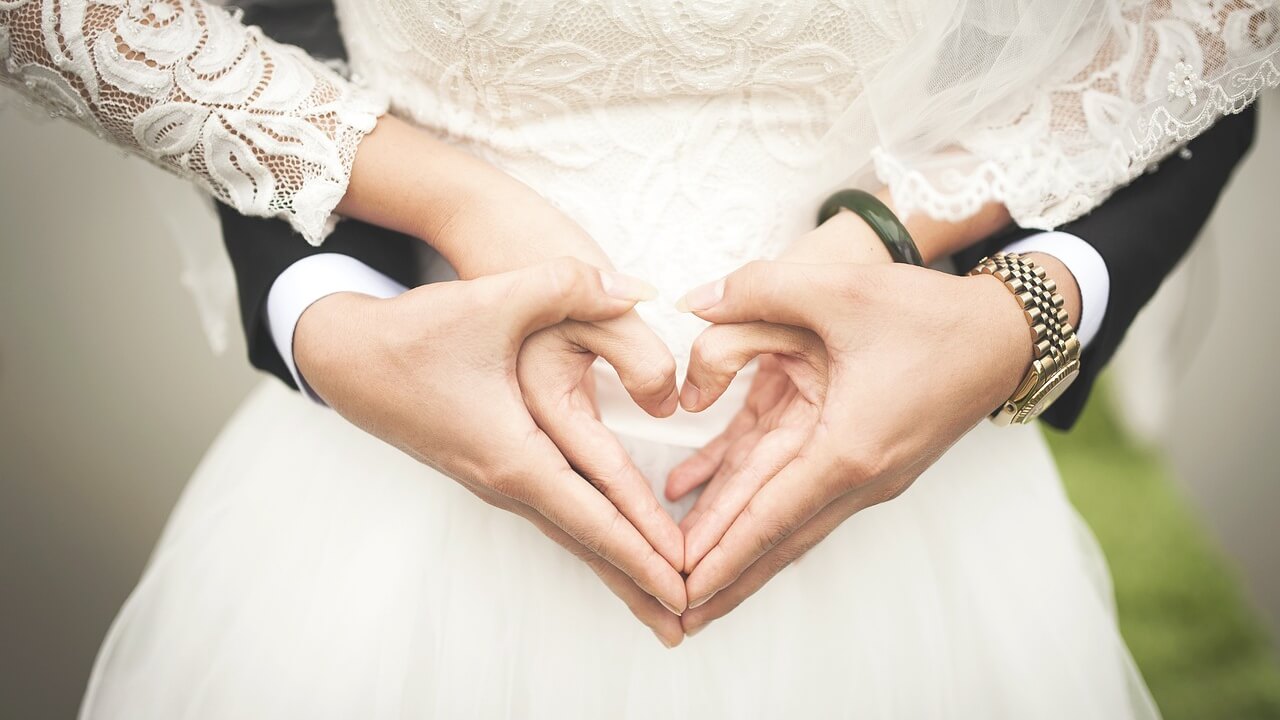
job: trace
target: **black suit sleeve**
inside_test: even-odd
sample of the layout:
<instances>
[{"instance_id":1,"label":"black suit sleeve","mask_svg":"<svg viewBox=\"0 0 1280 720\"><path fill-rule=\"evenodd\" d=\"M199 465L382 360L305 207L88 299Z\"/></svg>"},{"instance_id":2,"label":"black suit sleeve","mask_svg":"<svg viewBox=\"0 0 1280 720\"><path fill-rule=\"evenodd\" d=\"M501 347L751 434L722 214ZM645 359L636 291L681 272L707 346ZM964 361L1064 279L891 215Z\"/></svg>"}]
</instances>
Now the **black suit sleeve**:
<instances>
[{"instance_id":1,"label":"black suit sleeve","mask_svg":"<svg viewBox=\"0 0 1280 720\"><path fill-rule=\"evenodd\" d=\"M417 239L353 220L342 221L321 247L312 247L283 220L247 217L220 203L218 209L222 225L223 239L235 272L241 316L249 359L254 366L277 377L296 390L296 385L275 345L267 322L266 301L270 289L276 278L295 262L311 255L322 253L337 253L351 256L407 286L417 285Z\"/></svg>"},{"instance_id":2,"label":"black suit sleeve","mask_svg":"<svg viewBox=\"0 0 1280 720\"><path fill-rule=\"evenodd\" d=\"M1161 163L1158 170L1141 176L1091 213L1058 229L1080 237L1099 252L1106 264L1110 278L1110 294L1102 326L1083 356L1081 373L1073 385L1041 416L1051 427L1068 430L1078 418L1102 369L1107 365L1136 316L1188 250L1204 226L1232 172L1252 145L1256 123L1256 105L1239 114L1225 117L1187 145L1190 157L1172 156ZM972 267L982 255L997 252L1010 242L1035 232L1020 229L991 238L957 257L960 268Z\"/></svg>"},{"instance_id":3,"label":"black suit sleeve","mask_svg":"<svg viewBox=\"0 0 1280 720\"><path fill-rule=\"evenodd\" d=\"M236 275L241 316L250 361L256 367L274 375L296 390L296 385L277 349L269 331L265 306L268 293L276 278L297 260L319 253L338 253L351 256L408 286L416 284L416 239L353 220L342 221L321 248L311 246L283 220L246 217L220 203L218 209L225 244ZM245 23L260 25L266 34L279 41L298 45L317 57L342 59L345 55L332 3L327 0L319 0L280 8L245 3Z\"/></svg>"}]
</instances>

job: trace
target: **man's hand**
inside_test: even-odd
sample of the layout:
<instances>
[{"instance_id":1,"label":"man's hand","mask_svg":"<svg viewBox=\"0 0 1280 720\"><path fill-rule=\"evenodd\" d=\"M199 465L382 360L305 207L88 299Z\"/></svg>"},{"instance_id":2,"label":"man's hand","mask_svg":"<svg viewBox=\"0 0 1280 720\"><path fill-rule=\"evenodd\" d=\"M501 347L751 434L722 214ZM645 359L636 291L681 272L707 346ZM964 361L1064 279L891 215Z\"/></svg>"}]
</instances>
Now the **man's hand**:
<instances>
[{"instance_id":1,"label":"man's hand","mask_svg":"<svg viewBox=\"0 0 1280 720\"><path fill-rule=\"evenodd\" d=\"M661 606L680 612L687 605L683 581L671 562L653 548L669 546L674 523L665 528L651 513L652 493L647 499L623 482L617 485L625 491L606 498L579 475L528 413L517 378L517 356L527 337L568 320L579 323L619 322L648 291L644 283L573 260L565 259L474 280L427 285L387 301L349 294L332 295L312 305L298 321L294 353L300 370L320 397L351 422L453 478L487 502L526 517L552 538L588 562L613 590L668 645L677 644L682 636L678 617ZM654 398L654 387L632 387L633 395ZM628 518L640 518L640 531Z\"/></svg>"},{"instance_id":2,"label":"man's hand","mask_svg":"<svg viewBox=\"0 0 1280 720\"><path fill-rule=\"evenodd\" d=\"M792 459L806 440L819 413L826 386L826 351L814 334L767 323L750 323L739 325L711 326L697 341L692 354L710 360L697 366L699 373L713 367L734 374L759 354L756 374L744 404L724 430L697 453L674 468L667 477L666 496L674 502L705 483L706 487L680 525L686 536L684 571L690 572L734 520L764 481ZM813 230L797 238L779 258L782 262L828 264L836 263L891 264L892 257L872 229L854 213L841 211ZM696 413L711 405L718 396L703 394L700 388L713 384L690 374L680 391L683 408ZM793 354L765 354L771 346ZM713 383L722 392L729 381ZM797 354L808 362L795 362Z\"/></svg>"},{"instance_id":3,"label":"man's hand","mask_svg":"<svg viewBox=\"0 0 1280 720\"><path fill-rule=\"evenodd\" d=\"M858 510L896 497L953 444L1010 395L1031 361L1030 335L1019 306L997 279L959 277L904 265L819 265L755 262L720 281L691 291L684 302L696 315L716 324L693 349L687 383L698 387L697 402L684 402L687 409L701 410L722 393L736 372L754 355L771 353L791 358L788 378L797 390L765 434L783 432L787 440L766 454L756 448L726 471L723 485L688 530L690 539L715 537L714 546L699 559L692 544L687 549L689 611L681 618L686 632L695 632L736 606ZM711 512L732 491L733 502ZM705 474L705 467L688 471L694 479ZM777 382L777 375L769 370L762 382ZM751 461L751 452L767 455L766 461ZM748 489L760 488L742 505Z\"/></svg>"},{"instance_id":4,"label":"man's hand","mask_svg":"<svg viewBox=\"0 0 1280 720\"><path fill-rule=\"evenodd\" d=\"M637 404L655 417L669 417L678 406L674 360L665 345L634 312L600 323L564 322L535 333L526 340L516 363L519 382L529 413L577 471L607 497L673 567L679 569L683 565L684 537L669 514L659 504L649 483L612 432L601 423L594 400L591 367L596 357L602 357L613 367ZM684 608L670 607L672 613L679 614Z\"/></svg>"}]
</instances>

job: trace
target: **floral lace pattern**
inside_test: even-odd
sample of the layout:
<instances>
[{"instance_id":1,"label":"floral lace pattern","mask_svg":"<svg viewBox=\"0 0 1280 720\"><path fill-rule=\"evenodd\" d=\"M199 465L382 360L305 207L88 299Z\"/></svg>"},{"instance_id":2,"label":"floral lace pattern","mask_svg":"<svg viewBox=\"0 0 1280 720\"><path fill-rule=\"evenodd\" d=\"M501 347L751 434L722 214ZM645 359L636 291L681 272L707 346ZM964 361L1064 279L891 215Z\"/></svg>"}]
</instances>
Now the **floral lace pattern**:
<instances>
[{"instance_id":1,"label":"floral lace pattern","mask_svg":"<svg viewBox=\"0 0 1280 720\"><path fill-rule=\"evenodd\" d=\"M1058 59L1062 67L1033 88L985 114L952 138L956 144L944 149L879 147L873 154L879 176L891 187L899 206L945 220L971 216L983 203L1002 202L1021 225L1049 229L1079 217L1227 114L1239 112L1253 102L1263 88L1280 86L1280 13L1272 0L1172 0L1165 2L1126 0L1114 3L1096 22L1105 29L1087 52L1068 50Z\"/></svg>"},{"instance_id":2,"label":"floral lace pattern","mask_svg":"<svg viewBox=\"0 0 1280 720\"><path fill-rule=\"evenodd\" d=\"M1091 4L1089 13L1058 0L795 0L677 0L620 0L604 3L558 0L500 3L489 0L337 0L354 70L389 94L395 110L439 131L526 181L582 223L623 270L646 277L670 299L751 259L774 255L811 226L818 203L836 186L881 181L891 186L899 206L943 218L962 219L989 201L1003 201L1024 225L1054 226L1078 216L1225 112L1241 109L1275 73L1241 79L1243 58L1264 57L1275 48L1272 2L1248 0L1113 0ZM701 323L657 303L640 309L681 358Z\"/></svg>"},{"instance_id":3,"label":"floral lace pattern","mask_svg":"<svg viewBox=\"0 0 1280 720\"><path fill-rule=\"evenodd\" d=\"M245 214L286 217L310 242L318 244L333 226L333 210L345 192L357 144L385 109L385 101L356 89L330 69L293 48L276 44L223 10L195 0L0 0L0 81L18 89L56 115L65 116L179 174L197 179L212 194Z\"/></svg>"},{"instance_id":4,"label":"floral lace pattern","mask_svg":"<svg viewBox=\"0 0 1280 720\"><path fill-rule=\"evenodd\" d=\"M823 138L833 120L859 96L864 74L913 33L915 22L905 3L745 0L726 2L631 0L601 3L560 0L508 3L475 0L337 0L352 69L373 86L389 92L393 110L443 134L531 185L585 227L621 269L655 283L667 302L643 303L638 310L682 360L703 322L673 309L670 303L695 284L718 277L751 259L777 255L791 239L812 228L819 199L809 180L829 158Z\"/></svg>"},{"instance_id":5,"label":"floral lace pattern","mask_svg":"<svg viewBox=\"0 0 1280 720\"><path fill-rule=\"evenodd\" d=\"M989 201L1003 202L1022 225L1052 228L1084 213L1220 117L1250 104L1262 88L1280 83L1278 0L1104 0L1080 4L1049 0L525 0L336 0L353 68L372 86L389 94L394 109L524 180L584 225L622 270L648 278L669 298L755 258L773 256L810 227L820 200L840 185L884 182L903 211L961 220ZM204 183L215 195L247 213L286 215L313 242L322 238L347 181L354 148L383 106L300 52L275 44L199 0L0 0L0 76L60 112ZM702 322L651 302L640 309L681 358Z\"/></svg>"}]
</instances>

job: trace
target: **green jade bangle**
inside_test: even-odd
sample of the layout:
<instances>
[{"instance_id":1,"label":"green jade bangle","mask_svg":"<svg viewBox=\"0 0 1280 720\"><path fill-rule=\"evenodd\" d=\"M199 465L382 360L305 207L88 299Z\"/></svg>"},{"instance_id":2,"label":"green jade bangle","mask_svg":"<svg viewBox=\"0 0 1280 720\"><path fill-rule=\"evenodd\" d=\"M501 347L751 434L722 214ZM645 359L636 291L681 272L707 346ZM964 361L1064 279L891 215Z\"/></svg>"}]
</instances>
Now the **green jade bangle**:
<instances>
[{"instance_id":1,"label":"green jade bangle","mask_svg":"<svg viewBox=\"0 0 1280 720\"><path fill-rule=\"evenodd\" d=\"M923 267L924 263L918 248L904 225L888 207L872 194L861 190L849 189L837 192L829 197L822 205L819 211L818 220L820 226L843 209L851 211L863 219L878 236L887 249L894 262L914 265Z\"/></svg>"}]
</instances>

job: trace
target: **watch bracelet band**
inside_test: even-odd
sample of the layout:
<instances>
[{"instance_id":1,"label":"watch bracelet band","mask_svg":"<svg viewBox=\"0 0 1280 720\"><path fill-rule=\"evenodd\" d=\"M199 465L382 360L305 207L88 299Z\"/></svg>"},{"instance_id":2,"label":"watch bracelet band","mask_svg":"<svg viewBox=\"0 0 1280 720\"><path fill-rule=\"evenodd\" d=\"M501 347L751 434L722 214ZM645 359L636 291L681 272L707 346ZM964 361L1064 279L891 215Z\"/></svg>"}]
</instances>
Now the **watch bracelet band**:
<instances>
[{"instance_id":1,"label":"watch bracelet band","mask_svg":"<svg viewBox=\"0 0 1280 720\"><path fill-rule=\"evenodd\" d=\"M859 216L875 233L884 245L895 263L909 264L924 267L924 262L918 247L903 223L884 203L872 194L862 190L846 189L834 193L820 206L817 224L821 225L842 210L847 210Z\"/></svg>"},{"instance_id":2,"label":"watch bracelet band","mask_svg":"<svg viewBox=\"0 0 1280 720\"><path fill-rule=\"evenodd\" d=\"M1001 280L1021 304L1030 329L1033 346L1033 367L1039 361L1039 373L1029 372L1011 398L992 414L993 418L1005 414L1008 422L1028 422L1030 409L1023 412L1018 411L1017 402L1029 393L1028 381L1034 378L1051 377L1059 370L1079 360L1080 344L1070 323L1063 296L1057 292L1057 284L1047 276L1043 268L1015 253L1001 253L983 259L968 275L988 274Z\"/></svg>"},{"instance_id":3,"label":"watch bracelet band","mask_svg":"<svg viewBox=\"0 0 1280 720\"><path fill-rule=\"evenodd\" d=\"M1049 355L1061 355L1066 336L1072 331L1063 296L1057 292L1056 282L1048 278L1043 268L1014 254L998 254L990 259L997 268L993 274L1004 282L1023 303L1029 322L1033 328L1033 342L1036 347L1035 357L1040 358ZM1037 325L1043 325L1044 331L1036 331ZM1030 304L1025 296L1030 293Z\"/></svg>"}]
</instances>

